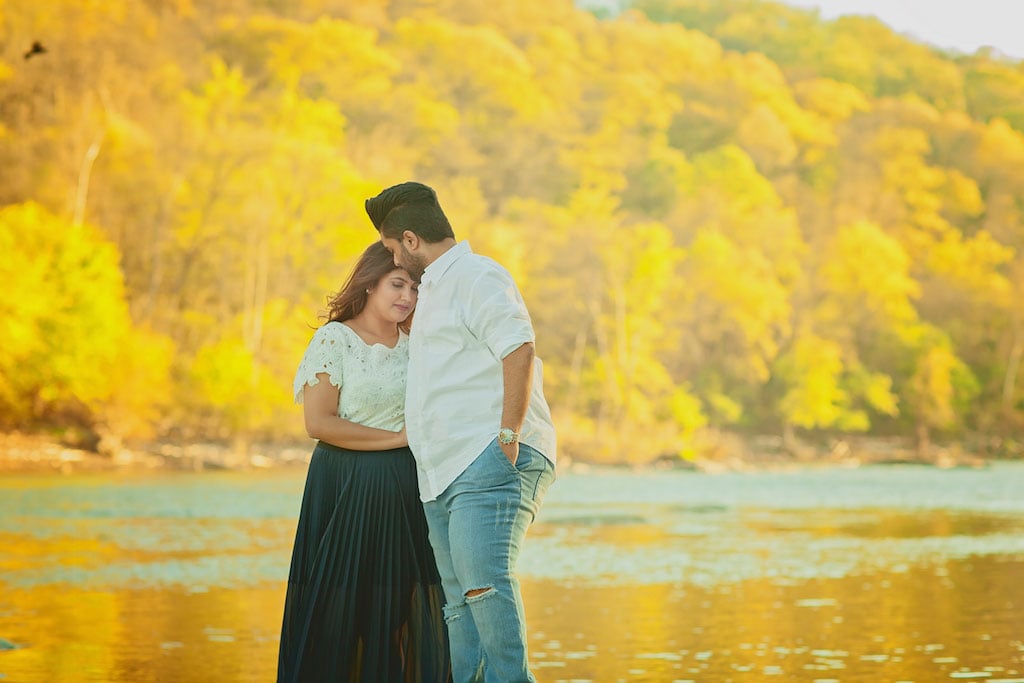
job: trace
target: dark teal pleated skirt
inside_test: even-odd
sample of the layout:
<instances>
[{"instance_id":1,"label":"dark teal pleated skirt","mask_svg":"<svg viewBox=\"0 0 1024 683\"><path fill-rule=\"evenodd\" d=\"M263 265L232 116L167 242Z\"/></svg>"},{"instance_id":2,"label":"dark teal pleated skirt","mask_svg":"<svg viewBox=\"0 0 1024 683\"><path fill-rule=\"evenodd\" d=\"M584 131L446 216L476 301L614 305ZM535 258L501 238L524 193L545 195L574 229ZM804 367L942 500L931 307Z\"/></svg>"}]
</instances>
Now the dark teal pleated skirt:
<instances>
[{"instance_id":1,"label":"dark teal pleated skirt","mask_svg":"<svg viewBox=\"0 0 1024 683\"><path fill-rule=\"evenodd\" d=\"M383 451L351 451L319 442L312 455L300 512L288 582L280 644L277 679L279 683L355 681L365 682L442 683L450 680L450 664L446 631L442 613L443 595L418 494L415 462L408 448Z\"/></svg>"}]
</instances>

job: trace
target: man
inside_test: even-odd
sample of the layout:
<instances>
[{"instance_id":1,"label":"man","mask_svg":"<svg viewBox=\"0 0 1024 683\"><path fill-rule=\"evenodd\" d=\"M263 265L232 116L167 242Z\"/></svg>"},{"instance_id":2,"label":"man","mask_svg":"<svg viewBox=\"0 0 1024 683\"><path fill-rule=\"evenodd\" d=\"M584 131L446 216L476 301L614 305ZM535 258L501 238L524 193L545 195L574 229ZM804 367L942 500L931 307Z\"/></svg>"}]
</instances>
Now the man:
<instances>
[{"instance_id":1,"label":"man","mask_svg":"<svg viewBox=\"0 0 1024 683\"><path fill-rule=\"evenodd\" d=\"M555 432L543 394L540 361L535 359L533 323L510 273L493 260L473 253L467 242L458 242L432 188L420 183L408 182L388 188L365 202L367 212L397 264L421 282L412 325L406 401L406 426L409 442L417 462L420 491L447 603L445 607L455 683L478 681L513 683L536 680L529 670L524 608L514 571L523 539L554 476Z\"/></svg>"}]
</instances>

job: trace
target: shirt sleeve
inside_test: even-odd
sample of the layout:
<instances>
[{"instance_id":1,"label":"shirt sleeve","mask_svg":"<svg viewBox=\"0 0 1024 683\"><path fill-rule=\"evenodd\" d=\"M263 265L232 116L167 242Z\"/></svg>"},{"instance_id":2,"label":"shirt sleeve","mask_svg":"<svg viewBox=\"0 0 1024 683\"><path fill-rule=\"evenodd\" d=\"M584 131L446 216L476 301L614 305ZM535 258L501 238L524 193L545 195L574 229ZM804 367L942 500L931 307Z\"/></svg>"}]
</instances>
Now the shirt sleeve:
<instances>
[{"instance_id":1,"label":"shirt sleeve","mask_svg":"<svg viewBox=\"0 0 1024 683\"><path fill-rule=\"evenodd\" d=\"M535 341L535 336L530 317L524 301L510 274L495 263L495 268L490 268L480 275L469 289L466 324L472 334L483 342L498 359L503 359L522 344Z\"/></svg>"},{"instance_id":2,"label":"shirt sleeve","mask_svg":"<svg viewBox=\"0 0 1024 683\"><path fill-rule=\"evenodd\" d=\"M343 372L342 361L345 345L338 325L328 323L320 327L314 334L298 367L293 383L294 401L298 404L303 403L303 391L305 386L316 386L320 380L316 375L326 373L331 384L341 389L343 382Z\"/></svg>"}]
</instances>

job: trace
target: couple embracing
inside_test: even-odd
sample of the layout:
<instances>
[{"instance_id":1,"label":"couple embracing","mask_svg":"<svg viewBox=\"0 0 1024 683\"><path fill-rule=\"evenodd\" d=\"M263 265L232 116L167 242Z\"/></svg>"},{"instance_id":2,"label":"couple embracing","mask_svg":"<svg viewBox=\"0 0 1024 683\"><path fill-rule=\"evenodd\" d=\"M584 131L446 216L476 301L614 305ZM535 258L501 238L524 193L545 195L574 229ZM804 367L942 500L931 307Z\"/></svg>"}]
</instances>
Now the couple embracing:
<instances>
[{"instance_id":1,"label":"couple embracing","mask_svg":"<svg viewBox=\"0 0 1024 683\"><path fill-rule=\"evenodd\" d=\"M466 242L458 242L432 188L407 181L366 200L366 210L381 238L366 249L344 287L329 303L327 321L314 333L294 380L295 399L303 403L307 432L318 441L310 461L290 569L279 652L278 682L535 682L529 669L523 604L514 571L523 540L554 477L555 432L543 394L540 361L535 358L532 322L510 273L493 260L473 253Z\"/></svg>"}]
</instances>

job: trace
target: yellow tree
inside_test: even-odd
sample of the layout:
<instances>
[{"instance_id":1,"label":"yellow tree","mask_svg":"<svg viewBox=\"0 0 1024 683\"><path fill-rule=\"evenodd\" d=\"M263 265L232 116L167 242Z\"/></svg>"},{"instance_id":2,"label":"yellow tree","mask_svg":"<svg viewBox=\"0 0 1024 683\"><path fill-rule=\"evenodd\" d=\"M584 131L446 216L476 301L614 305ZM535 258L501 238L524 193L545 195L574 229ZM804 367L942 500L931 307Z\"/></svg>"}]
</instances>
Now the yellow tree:
<instances>
[{"instance_id":1,"label":"yellow tree","mask_svg":"<svg viewBox=\"0 0 1024 683\"><path fill-rule=\"evenodd\" d=\"M949 432L963 424L968 405L977 395L979 388L974 374L966 364L958 358L947 335L940 330L929 325L918 325L905 331L905 342L910 348L913 361L912 372L903 387L902 394L915 428L918 449L922 456L928 457L931 453L931 433L936 430Z\"/></svg>"},{"instance_id":2,"label":"yellow tree","mask_svg":"<svg viewBox=\"0 0 1024 683\"><path fill-rule=\"evenodd\" d=\"M909 274L910 260L900 245L876 225L868 222L860 222L841 228L823 248L807 285L806 301L799 315L799 328L773 368L773 382L781 394L778 405L787 443L792 443L794 427L848 431L864 431L870 428L874 415L894 416L898 414L898 400L893 388L895 368L877 364L874 351L879 337L892 336L917 319L913 303L921 289Z\"/></svg>"},{"instance_id":3,"label":"yellow tree","mask_svg":"<svg viewBox=\"0 0 1024 683\"><path fill-rule=\"evenodd\" d=\"M556 103L534 80L534 68L524 51L497 25L483 24L470 25L434 17L398 19L385 42L405 67L401 80L410 82L409 88L422 95L416 101L444 103L443 112L432 107L423 111L426 116L456 113L454 120L445 122L444 135L423 152L416 170L429 176L475 175L486 197L496 203L513 196L532 196L546 187L545 180L557 191L565 186L559 179L558 145L552 143L558 119Z\"/></svg>"},{"instance_id":4,"label":"yellow tree","mask_svg":"<svg viewBox=\"0 0 1024 683\"><path fill-rule=\"evenodd\" d=\"M784 205L771 183L760 174L748 154L732 144L696 156L684 190L685 202L680 202L668 221L679 243L689 255L679 274L686 287L679 305L669 313L674 324L688 332L689 342L675 355L674 366L681 375L693 377L696 391L706 403L715 425L752 424L765 416L757 414L763 388L769 380L773 361L793 333L795 293L800 282L806 248L794 212Z\"/></svg>"},{"instance_id":5,"label":"yellow tree","mask_svg":"<svg viewBox=\"0 0 1024 683\"><path fill-rule=\"evenodd\" d=\"M911 275L911 260L899 242L873 223L861 222L840 229L818 274L821 297L815 324L842 345L844 363L855 371L852 386L861 389L861 401L877 415L895 416L898 412L913 424L921 451L927 454L932 429L947 429L962 423L966 404L977 392L977 384L972 372L957 356L947 334L920 319L915 303L921 296L921 286Z\"/></svg>"},{"instance_id":6,"label":"yellow tree","mask_svg":"<svg viewBox=\"0 0 1024 683\"><path fill-rule=\"evenodd\" d=\"M653 222L630 223L617 211L618 201L606 192L579 190L568 207L554 207L533 202L513 202L507 208L514 225L529 226L530 258L522 262L527 272L524 291L538 330L538 348L546 363L545 381L554 412L564 429L567 452L609 460L649 460L659 455L684 453L692 449L694 433L704 424L703 412L687 387L686 378L670 374L665 361L680 344L680 331L669 323L665 313L679 301L684 285L677 274L683 255L664 226Z\"/></svg>"},{"instance_id":7,"label":"yellow tree","mask_svg":"<svg viewBox=\"0 0 1024 683\"><path fill-rule=\"evenodd\" d=\"M47 423L88 429L98 437L146 436L158 408L166 403L166 394L153 388L166 385L171 349L166 339L134 328L129 318L116 249L88 224L77 225L55 215L36 204L30 203L0 208L0 278L8 284L8 294L0 305L0 334L6 340L0 352L0 420L5 426L27 428Z\"/></svg>"},{"instance_id":8,"label":"yellow tree","mask_svg":"<svg viewBox=\"0 0 1024 683\"><path fill-rule=\"evenodd\" d=\"M937 164L935 134L929 132L936 124L949 125L930 108L913 102L888 105L884 111L887 119L874 136L879 167L878 214L909 254L913 254L912 272L922 287L918 308L921 318L944 331L957 358L975 368L987 399L996 402L1003 375L992 355L991 335L1007 318L1010 304L1010 285L1003 270L1013 257L1012 243L1020 244L1020 229L989 214L1001 214L1001 188L974 170L974 178L966 173L975 165L969 160L950 158L947 163L959 163L965 170ZM967 139L984 140L970 130ZM979 180L992 184L983 191ZM1009 146L1001 154L1013 156Z\"/></svg>"},{"instance_id":9,"label":"yellow tree","mask_svg":"<svg viewBox=\"0 0 1024 683\"><path fill-rule=\"evenodd\" d=\"M784 439L788 448L792 448L794 439L792 432L793 426L808 429L837 427L845 431L854 430L865 430L869 426L867 418L862 411L850 411L850 393L841 385L844 367L841 346L832 340L824 339L811 333L797 337L787 351L780 355L773 369L774 378L785 385L785 391L778 404L784 423Z\"/></svg>"},{"instance_id":10,"label":"yellow tree","mask_svg":"<svg viewBox=\"0 0 1024 683\"><path fill-rule=\"evenodd\" d=\"M339 289L344 268L375 237L362 210L362 200L380 189L362 178L342 153L346 120L330 101L305 98L284 84L256 92L242 74L213 59L210 77L198 92L185 94L182 108L189 144L179 151L180 179L175 203L174 260L167 277L165 294L173 303L175 328L190 354L182 359L193 366L182 368L184 408L203 417L201 430L245 436L273 428L273 418L291 402L287 392L274 392L268 387L286 385L296 360L267 353L268 337L286 337L301 352L305 328L298 321L313 320L327 293ZM248 408L248 396L278 397L262 411ZM233 380L219 387L201 378L229 374ZM283 345L272 340L268 347L276 351ZM294 303L282 310L279 299Z\"/></svg>"},{"instance_id":11,"label":"yellow tree","mask_svg":"<svg viewBox=\"0 0 1024 683\"><path fill-rule=\"evenodd\" d=\"M1024 75L1019 66L998 62L979 55L969 61L964 83L967 102L966 110L975 118L985 122L997 117L1003 119L1020 132L1024 132Z\"/></svg>"},{"instance_id":12,"label":"yellow tree","mask_svg":"<svg viewBox=\"0 0 1024 683\"><path fill-rule=\"evenodd\" d=\"M595 339L595 351L588 376L601 390L595 434L599 443L616 443L620 453L628 453L628 444L641 442L652 452L647 455L682 454L692 447L690 440L696 428L703 425L703 416L686 400L689 395L685 384L672 377L664 363L666 351L677 346L678 333L664 324L663 311L671 305L680 289L676 274L683 252L672 245L672 234L661 224L650 223L627 226L611 223L609 232L598 237L597 253L602 269L599 285L605 296L589 298L589 306Z\"/></svg>"}]
</instances>

